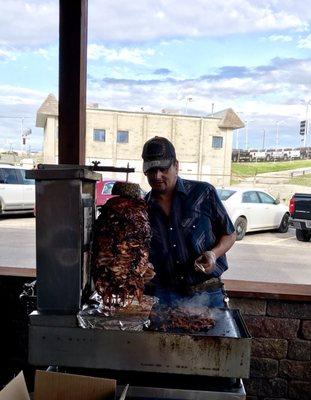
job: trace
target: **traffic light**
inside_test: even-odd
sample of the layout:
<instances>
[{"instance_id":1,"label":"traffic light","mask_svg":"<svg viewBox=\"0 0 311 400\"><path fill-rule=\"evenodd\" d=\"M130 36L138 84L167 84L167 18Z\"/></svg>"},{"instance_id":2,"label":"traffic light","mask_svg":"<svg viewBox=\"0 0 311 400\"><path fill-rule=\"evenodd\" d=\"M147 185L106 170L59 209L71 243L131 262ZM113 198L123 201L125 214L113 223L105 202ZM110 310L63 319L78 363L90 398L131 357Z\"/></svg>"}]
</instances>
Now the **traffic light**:
<instances>
[{"instance_id":1,"label":"traffic light","mask_svg":"<svg viewBox=\"0 0 311 400\"><path fill-rule=\"evenodd\" d=\"M26 145L26 137L23 137L22 139L23 145Z\"/></svg>"},{"instance_id":2,"label":"traffic light","mask_svg":"<svg viewBox=\"0 0 311 400\"><path fill-rule=\"evenodd\" d=\"M300 135L305 135L306 133L306 120L302 121L300 123Z\"/></svg>"}]
</instances>

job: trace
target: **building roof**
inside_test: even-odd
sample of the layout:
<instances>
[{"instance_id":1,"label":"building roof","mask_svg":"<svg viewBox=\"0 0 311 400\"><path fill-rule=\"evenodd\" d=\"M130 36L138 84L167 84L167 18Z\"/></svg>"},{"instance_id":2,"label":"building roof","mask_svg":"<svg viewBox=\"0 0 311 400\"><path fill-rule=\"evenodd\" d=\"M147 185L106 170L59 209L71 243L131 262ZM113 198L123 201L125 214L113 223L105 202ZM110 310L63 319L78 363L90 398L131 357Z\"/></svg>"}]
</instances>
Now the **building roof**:
<instances>
[{"instance_id":1,"label":"building roof","mask_svg":"<svg viewBox=\"0 0 311 400\"><path fill-rule=\"evenodd\" d=\"M36 126L45 128L44 127L46 123L46 120L47 116L58 116L58 102L56 98L53 94L50 93L40 107L37 112L36 119Z\"/></svg>"},{"instance_id":2,"label":"building roof","mask_svg":"<svg viewBox=\"0 0 311 400\"><path fill-rule=\"evenodd\" d=\"M245 125L238 115L234 112L232 108L230 108L217 112L212 115L212 117L217 119L221 119L221 120L218 125L219 129L220 128L239 129L245 127Z\"/></svg>"},{"instance_id":3,"label":"building roof","mask_svg":"<svg viewBox=\"0 0 311 400\"><path fill-rule=\"evenodd\" d=\"M214 119L220 120L218 124L218 128L229 129L239 129L244 127L245 125L238 115L234 112L232 108L227 109L223 110L204 117L203 118ZM53 94L49 94L37 112L36 123L37 127L44 127L46 123L47 116L58 116L58 102L56 98ZM202 118L198 116L185 115L166 113L159 113L139 111L114 110L106 109L101 109L97 103L95 105L91 105L86 108L101 111L109 111L126 113L135 114L148 114L170 116L176 115L178 117Z\"/></svg>"}]
</instances>

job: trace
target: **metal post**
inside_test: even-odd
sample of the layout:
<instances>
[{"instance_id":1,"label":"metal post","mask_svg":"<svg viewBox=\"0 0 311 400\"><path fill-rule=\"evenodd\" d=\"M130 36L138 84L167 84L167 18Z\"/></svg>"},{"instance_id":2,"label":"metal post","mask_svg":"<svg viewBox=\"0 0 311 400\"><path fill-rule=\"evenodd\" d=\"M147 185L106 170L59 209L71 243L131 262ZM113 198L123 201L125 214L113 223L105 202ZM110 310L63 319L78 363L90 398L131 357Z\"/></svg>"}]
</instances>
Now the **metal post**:
<instances>
[{"instance_id":1,"label":"metal post","mask_svg":"<svg viewBox=\"0 0 311 400\"><path fill-rule=\"evenodd\" d=\"M236 135L236 148L239 149L239 130L237 130Z\"/></svg>"},{"instance_id":2,"label":"metal post","mask_svg":"<svg viewBox=\"0 0 311 400\"><path fill-rule=\"evenodd\" d=\"M20 127L21 131L21 152L22 154L24 149L23 140L23 119L24 119L22 116L21 121L21 129Z\"/></svg>"},{"instance_id":3,"label":"metal post","mask_svg":"<svg viewBox=\"0 0 311 400\"><path fill-rule=\"evenodd\" d=\"M188 112L188 102L190 102L194 99L191 97L187 97L186 100L186 108L185 112L186 111L185 113L187 116Z\"/></svg>"},{"instance_id":4,"label":"metal post","mask_svg":"<svg viewBox=\"0 0 311 400\"><path fill-rule=\"evenodd\" d=\"M277 121L276 124L276 148L278 148L279 144L279 124L283 122L284 121Z\"/></svg>"},{"instance_id":5,"label":"metal post","mask_svg":"<svg viewBox=\"0 0 311 400\"><path fill-rule=\"evenodd\" d=\"M276 148L278 148L279 140L279 130L278 132L279 125L279 121L277 121L276 124Z\"/></svg>"},{"instance_id":6,"label":"metal post","mask_svg":"<svg viewBox=\"0 0 311 400\"><path fill-rule=\"evenodd\" d=\"M262 149L265 149L266 133L266 132L264 128L263 131L263 136Z\"/></svg>"},{"instance_id":7,"label":"metal post","mask_svg":"<svg viewBox=\"0 0 311 400\"><path fill-rule=\"evenodd\" d=\"M245 124L245 150L247 150L248 146L248 122L246 119Z\"/></svg>"},{"instance_id":8,"label":"metal post","mask_svg":"<svg viewBox=\"0 0 311 400\"><path fill-rule=\"evenodd\" d=\"M304 143L304 147L308 146L307 145L307 137L309 129L309 118L308 120L309 114L309 106L311 102L311 100L310 100L306 102L306 124L305 128Z\"/></svg>"}]
</instances>

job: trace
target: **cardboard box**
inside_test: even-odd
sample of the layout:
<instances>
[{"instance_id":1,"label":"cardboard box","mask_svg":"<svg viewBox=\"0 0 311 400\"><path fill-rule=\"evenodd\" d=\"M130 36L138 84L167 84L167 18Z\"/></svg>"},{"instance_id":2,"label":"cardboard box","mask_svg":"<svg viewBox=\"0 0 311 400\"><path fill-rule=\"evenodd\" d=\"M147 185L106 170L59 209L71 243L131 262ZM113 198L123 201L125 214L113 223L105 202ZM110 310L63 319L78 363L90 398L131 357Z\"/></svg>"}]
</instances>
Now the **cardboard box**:
<instances>
[{"instance_id":1,"label":"cardboard box","mask_svg":"<svg viewBox=\"0 0 311 400\"><path fill-rule=\"evenodd\" d=\"M62 399L71 400L114 400L116 392L116 380L110 379L69 374L36 370L35 379L34 400L58 400ZM0 400L30 400L23 373L21 372L7 384L0 393ZM127 384L119 400L125 400L128 388Z\"/></svg>"}]
</instances>

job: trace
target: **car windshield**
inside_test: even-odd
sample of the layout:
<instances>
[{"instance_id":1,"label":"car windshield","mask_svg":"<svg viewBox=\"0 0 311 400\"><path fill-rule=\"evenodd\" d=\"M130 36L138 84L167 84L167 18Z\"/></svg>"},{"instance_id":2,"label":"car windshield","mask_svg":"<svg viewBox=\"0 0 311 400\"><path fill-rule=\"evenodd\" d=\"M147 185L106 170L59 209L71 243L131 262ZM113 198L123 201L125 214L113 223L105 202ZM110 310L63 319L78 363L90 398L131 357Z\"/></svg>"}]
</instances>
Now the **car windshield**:
<instances>
[{"instance_id":1,"label":"car windshield","mask_svg":"<svg viewBox=\"0 0 311 400\"><path fill-rule=\"evenodd\" d=\"M235 192L234 190L224 189L217 189L218 196L219 196L222 201L224 201L231 197Z\"/></svg>"}]
</instances>

